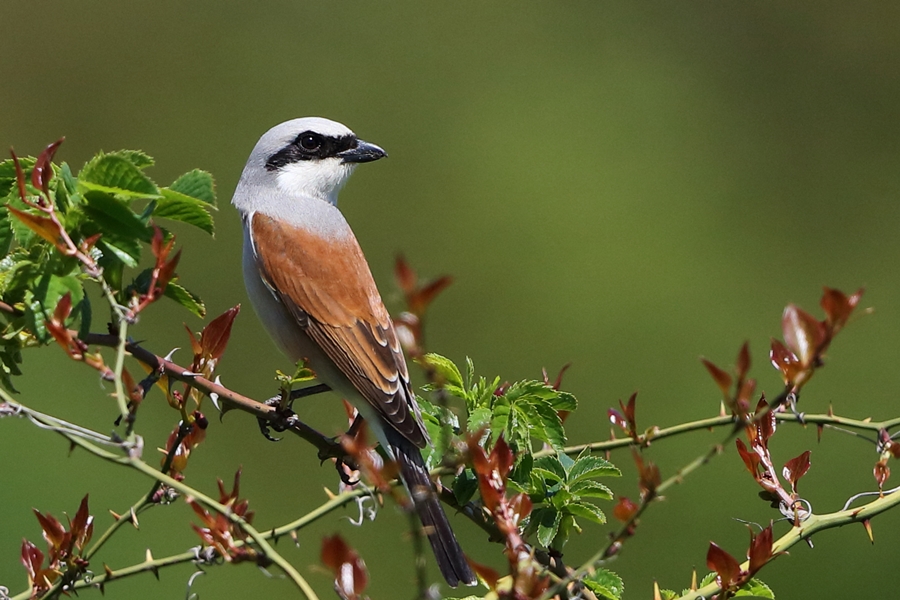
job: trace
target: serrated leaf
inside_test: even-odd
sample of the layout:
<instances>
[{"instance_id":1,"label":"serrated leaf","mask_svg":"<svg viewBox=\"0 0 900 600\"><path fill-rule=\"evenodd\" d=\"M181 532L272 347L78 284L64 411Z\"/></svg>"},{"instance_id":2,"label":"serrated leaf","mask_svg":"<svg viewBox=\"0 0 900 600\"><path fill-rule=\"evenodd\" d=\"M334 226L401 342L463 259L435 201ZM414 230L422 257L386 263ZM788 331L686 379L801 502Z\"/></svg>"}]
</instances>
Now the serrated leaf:
<instances>
[{"instance_id":1,"label":"serrated leaf","mask_svg":"<svg viewBox=\"0 0 900 600\"><path fill-rule=\"evenodd\" d=\"M152 215L190 224L212 235L214 231L213 220L209 210L213 205L164 187L161 191L162 197L156 200Z\"/></svg>"},{"instance_id":2,"label":"serrated leaf","mask_svg":"<svg viewBox=\"0 0 900 600\"><path fill-rule=\"evenodd\" d=\"M606 524L606 519L605 514L595 505L591 503L574 501L568 503L565 507L566 510L577 517L581 517L598 524Z\"/></svg>"},{"instance_id":3,"label":"serrated leaf","mask_svg":"<svg viewBox=\"0 0 900 600\"><path fill-rule=\"evenodd\" d=\"M171 190L209 204L215 205L216 202L214 180L211 174L205 171L194 169L178 178L169 188Z\"/></svg>"},{"instance_id":4,"label":"serrated leaf","mask_svg":"<svg viewBox=\"0 0 900 600\"><path fill-rule=\"evenodd\" d=\"M594 478L606 476L621 476L620 470L611 463L599 456L587 455L582 454L576 461L570 470L568 475L570 483L578 482L583 479Z\"/></svg>"},{"instance_id":5,"label":"serrated leaf","mask_svg":"<svg viewBox=\"0 0 900 600\"><path fill-rule=\"evenodd\" d=\"M128 266L133 268L137 266L140 259L141 249L140 243L135 240L117 239L114 241L102 238L97 242L97 247L103 255L98 262L103 266L106 271L107 279L109 274L106 265L111 256Z\"/></svg>"},{"instance_id":6,"label":"serrated leaf","mask_svg":"<svg viewBox=\"0 0 900 600\"><path fill-rule=\"evenodd\" d=\"M602 567L595 567L594 572L584 577L582 581L595 595L606 600L621 600L624 593L624 584L621 578L617 574Z\"/></svg>"},{"instance_id":7,"label":"serrated leaf","mask_svg":"<svg viewBox=\"0 0 900 600\"><path fill-rule=\"evenodd\" d=\"M562 515L560 512L553 508L542 507L533 511L531 517L537 537L539 545L545 548L550 547L558 531Z\"/></svg>"},{"instance_id":8,"label":"serrated leaf","mask_svg":"<svg viewBox=\"0 0 900 600\"><path fill-rule=\"evenodd\" d=\"M540 401L536 401L530 405L534 412L531 421L535 429L532 433L556 450L561 450L564 446L566 442L566 438L563 426L558 414L554 408L548 402Z\"/></svg>"},{"instance_id":9,"label":"serrated leaf","mask_svg":"<svg viewBox=\"0 0 900 600\"><path fill-rule=\"evenodd\" d=\"M121 157L127 160L137 168L142 170L149 167L153 166L155 163L154 159L142 151L138 150L118 150L107 154Z\"/></svg>"},{"instance_id":10,"label":"serrated leaf","mask_svg":"<svg viewBox=\"0 0 900 600\"><path fill-rule=\"evenodd\" d=\"M470 433L474 433L485 427L489 427L492 414L490 408L486 407L475 408L470 414L467 425L467 429Z\"/></svg>"},{"instance_id":11,"label":"serrated leaf","mask_svg":"<svg viewBox=\"0 0 900 600\"><path fill-rule=\"evenodd\" d=\"M599 498L609 500L613 499L613 494L608 487L598 482L587 479L585 479L569 485L569 489L574 495L587 498Z\"/></svg>"},{"instance_id":12,"label":"serrated leaf","mask_svg":"<svg viewBox=\"0 0 900 600\"><path fill-rule=\"evenodd\" d=\"M478 489L478 481L472 469L467 467L454 479L452 487L453 491L458 503L462 505L466 504L474 497L475 493Z\"/></svg>"},{"instance_id":13,"label":"serrated leaf","mask_svg":"<svg viewBox=\"0 0 900 600\"><path fill-rule=\"evenodd\" d=\"M457 395L457 393L451 390L451 386L463 392L463 398L465 397L462 377L457 367L450 359L434 353L428 353L421 359L425 364L434 370L435 373L450 393Z\"/></svg>"},{"instance_id":14,"label":"serrated leaf","mask_svg":"<svg viewBox=\"0 0 900 600\"><path fill-rule=\"evenodd\" d=\"M107 193L96 191L89 191L84 194L85 203L83 210L104 235L103 240L113 236L119 239L138 239L149 243L152 237L152 230L126 205Z\"/></svg>"},{"instance_id":15,"label":"serrated leaf","mask_svg":"<svg viewBox=\"0 0 900 600\"><path fill-rule=\"evenodd\" d=\"M85 165L79 173L79 183L87 189L119 195L128 198L146 198L159 196L159 189L146 175L127 158L114 154L99 154Z\"/></svg>"},{"instance_id":16,"label":"serrated leaf","mask_svg":"<svg viewBox=\"0 0 900 600\"><path fill-rule=\"evenodd\" d=\"M563 482L567 480L567 474L565 469L560 460L559 456L555 455L544 456L534 461L534 471L542 470L551 473L554 479Z\"/></svg>"},{"instance_id":17,"label":"serrated leaf","mask_svg":"<svg viewBox=\"0 0 900 600\"><path fill-rule=\"evenodd\" d=\"M558 411L575 411L577 408L577 400L573 394L566 392L554 390L556 396L549 399L553 408Z\"/></svg>"},{"instance_id":18,"label":"serrated leaf","mask_svg":"<svg viewBox=\"0 0 900 600\"><path fill-rule=\"evenodd\" d=\"M13 233L8 210L4 207L0 206L0 255L4 256L8 254L13 240Z\"/></svg>"},{"instance_id":19,"label":"serrated leaf","mask_svg":"<svg viewBox=\"0 0 900 600\"><path fill-rule=\"evenodd\" d=\"M205 318L206 314L206 310L205 306L200 298L182 286L175 280L171 280L165 288L164 295L186 308L195 315L201 318Z\"/></svg>"},{"instance_id":20,"label":"serrated leaf","mask_svg":"<svg viewBox=\"0 0 900 600\"><path fill-rule=\"evenodd\" d=\"M752 598L758 598L762 600L775 600L775 596L770 587L762 581L754 577L737 591L735 596L743 597L749 600Z\"/></svg>"}]
</instances>

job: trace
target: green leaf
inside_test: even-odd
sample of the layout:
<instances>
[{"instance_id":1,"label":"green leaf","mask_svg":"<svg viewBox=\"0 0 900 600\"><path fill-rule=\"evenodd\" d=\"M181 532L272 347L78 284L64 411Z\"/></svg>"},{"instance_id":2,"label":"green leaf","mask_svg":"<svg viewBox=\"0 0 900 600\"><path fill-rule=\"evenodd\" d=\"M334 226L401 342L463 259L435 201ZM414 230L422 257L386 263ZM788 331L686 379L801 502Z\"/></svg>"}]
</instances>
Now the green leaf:
<instances>
[{"instance_id":1,"label":"green leaf","mask_svg":"<svg viewBox=\"0 0 900 600\"><path fill-rule=\"evenodd\" d=\"M205 306L199 297L189 291L174 280L168 283L164 292L164 296L168 297L187 309L196 316L203 318L207 315Z\"/></svg>"},{"instance_id":2,"label":"green leaf","mask_svg":"<svg viewBox=\"0 0 900 600\"><path fill-rule=\"evenodd\" d=\"M198 169L194 169L178 178L169 188L171 190L209 204L215 205L216 201L213 177L210 173Z\"/></svg>"},{"instance_id":3,"label":"green leaf","mask_svg":"<svg viewBox=\"0 0 900 600\"><path fill-rule=\"evenodd\" d=\"M141 254L141 248L140 243L135 240L117 239L114 242L110 239L101 238L97 243L97 247L103 255L99 261L100 265L107 271L106 275L109 275L107 266L109 263L110 259L116 259L127 266L132 268L137 267ZM114 289L119 286L113 285Z\"/></svg>"},{"instance_id":4,"label":"green leaf","mask_svg":"<svg viewBox=\"0 0 900 600\"><path fill-rule=\"evenodd\" d=\"M455 414L445 407L437 406L422 398L416 398L422 413L424 425L432 442L422 450L422 454L429 469L439 466L447 455L453 440L454 430L458 429L458 420Z\"/></svg>"},{"instance_id":5,"label":"green leaf","mask_svg":"<svg viewBox=\"0 0 900 600\"><path fill-rule=\"evenodd\" d=\"M767 600L774 600L775 598L774 594L769 586L757 578L750 578L752 579L739 589L735 594L736 597L743 597L748 599L753 598L757 598Z\"/></svg>"},{"instance_id":6,"label":"green leaf","mask_svg":"<svg viewBox=\"0 0 900 600\"><path fill-rule=\"evenodd\" d=\"M152 239L152 230L126 205L107 193L98 191L88 191L84 196L86 203L83 209L86 214L99 228L104 235L103 240L113 236L118 240L125 239L131 240L136 239L148 242Z\"/></svg>"},{"instance_id":7,"label":"green leaf","mask_svg":"<svg viewBox=\"0 0 900 600\"><path fill-rule=\"evenodd\" d=\"M138 150L121 150L109 153L109 155L117 156L125 159L137 168L141 170L153 166L155 163L154 159L142 151Z\"/></svg>"},{"instance_id":8,"label":"green leaf","mask_svg":"<svg viewBox=\"0 0 900 600\"><path fill-rule=\"evenodd\" d=\"M601 457L588 454L586 450L577 458L575 463L569 471L569 479L570 483L577 482L584 479L591 479L604 476L621 476L621 471L611 463Z\"/></svg>"},{"instance_id":9,"label":"green leaf","mask_svg":"<svg viewBox=\"0 0 900 600\"><path fill-rule=\"evenodd\" d=\"M81 283L76 276L57 276L45 271L43 276L33 290L26 311L26 318L30 329L37 339L44 343L51 339L46 329L46 322L52 315L60 299L67 293L71 294L74 315L80 314L80 304L85 294Z\"/></svg>"},{"instance_id":10,"label":"green leaf","mask_svg":"<svg viewBox=\"0 0 900 600\"><path fill-rule=\"evenodd\" d=\"M590 480L582 480L570 485L569 489L571 493L580 497L591 498L599 498L609 500L613 499L613 494L608 487L598 482Z\"/></svg>"},{"instance_id":11,"label":"green leaf","mask_svg":"<svg viewBox=\"0 0 900 600\"><path fill-rule=\"evenodd\" d=\"M542 400L538 400L531 404L535 416L531 418L532 423L535 428L534 433L543 441L550 445L554 450L560 450L565 446L566 438L562 423L557 412L549 403Z\"/></svg>"},{"instance_id":12,"label":"green leaf","mask_svg":"<svg viewBox=\"0 0 900 600\"><path fill-rule=\"evenodd\" d=\"M577 517L581 517L598 524L606 524L606 518L603 512L595 505L591 503L574 501L569 503L565 506L565 510Z\"/></svg>"},{"instance_id":13,"label":"green leaf","mask_svg":"<svg viewBox=\"0 0 900 600\"><path fill-rule=\"evenodd\" d=\"M595 595L606 600L621 600L624 593L624 584L621 578L617 574L602 567L595 567L594 572L584 577L582 581Z\"/></svg>"},{"instance_id":14,"label":"green leaf","mask_svg":"<svg viewBox=\"0 0 900 600\"><path fill-rule=\"evenodd\" d=\"M552 407L558 411L573 411L577 409L577 401L574 395L570 393L557 390L555 396L550 399Z\"/></svg>"},{"instance_id":15,"label":"green leaf","mask_svg":"<svg viewBox=\"0 0 900 600\"><path fill-rule=\"evenodd\" d=\"M8 254L13 240L13 233L11 221L9 217L9 213L6 207L0 207L0 253L3 257Z\"/></svg>"},{"instance_id":16,"label":"green leaf","mask_svg":"<svg viewBox=\"0 0 900 600\"><path fill-rule=\"evenodd\" d=\"M562 516L560 512L553 508L539 508L532 513L531 518L535 525L536 534L540 546L546 548L550 546L557 534Z\"/></svg>"},{"instance_id":17,"label":"green leaf","mask_svg":"<svg viewBox=\"0 0 900 600\"><path fill-rule=\"evenodd\" d=\"M473 470L470 468L466 468L454 479L452 487L453 492L459 504L463 505L467 503L474 497L475 493L478 489L478 482Z\"/></svg>"},{"instance_id":18,"label":"green leaf","mask_svg":"<svg viewBox=\"0 0 900 600\"><path fill-rule=\"evenodd\" d=\"M483 428L488 428L490 425L492 415L490 407L481 407L475 409L470 413L467 425L467 431L473 433L477 432Z\"/></svg>"},{"instance_id":19,"label":"green leaf","mask_svg":"<svg viewBox=\"0 0 900 600\"><path fill-rule=\"evenodd\" d=\"M162 197L157 200L153 212L154 216L161 217L190 224L212 235L214 231L213 219L208 210L212 205L164 187L161 191Z\"/></svg>"},{"instance_id":20,"label":"green leaf","mask_svg":"<svg viewBox=\"0 0 900 600\"><path fill-rule=\"evenodd\" d=\"M0 161L0 198L3 198L10 194L16 187L16 171L14 161L11 159ZM19 157L19 162L23 171L27 175L33 168L35 163L35 159L31 157ZM14 196L18 197L18 193L14 192Z\"/></svg>"},{"instance_id":21,"label":"green leaf","mask_svg":"<svg viewBox=\"0 0 900 600\"><path fill-rule=\"evenodd\" d=\"M544 456L536 460L534 464L534 471L539 470L546 471L552 474L554 479L563 482L567 480L567 473L558 455L552 455L550 456Z\"/></svg>"},{"instance_id":22,"label":"green leaf","mask_svg":"<svg viewBox=\"0 0 900 600\"><path fill-rule=\"evenodd\" d=\"M434 353L428 353L422 357L422 362L427 366L434 370L438 380L442 380L445 388L449 392L454 395L459 395L451 388L456 388L462 393L461 398L465 398L465 392L461 374L455 364L447 358Z\"/></svg>"},{"instance_id":23,"label":"green leaf","mask_svg":"<svg viewBox=\"0 0 900 600\"><path fill-rule=\"evenodd\" d=\"M159 189L130 159L116 154L105 154L101 153L95 157L83 167L79 175L79 183L88 189L114 194L128 198L146 198L159 196Z\"/></svg>"}]
</instances>

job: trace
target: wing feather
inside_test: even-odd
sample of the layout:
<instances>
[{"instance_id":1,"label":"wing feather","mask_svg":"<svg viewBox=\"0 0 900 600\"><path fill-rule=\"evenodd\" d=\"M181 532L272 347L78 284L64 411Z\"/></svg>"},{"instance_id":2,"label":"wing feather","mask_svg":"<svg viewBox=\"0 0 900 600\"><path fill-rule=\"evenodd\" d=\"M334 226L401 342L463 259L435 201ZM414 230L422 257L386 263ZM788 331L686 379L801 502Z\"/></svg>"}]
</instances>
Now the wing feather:
<instances>
[{"instance_id":1,"label":"wing feather","mask_svg":"<svg viewBox=\"0 0 900 600\"><path fill-rule=\"evenodd\" d=\"M407 367L397 335L358 243L352 233L339 240L325 240L314 232L278 221L264 214L255 213L250 216L250 227L254 240L266 240L266 244L253 244L264 280L309 336L337 366L364 398L401 434L419 447L424 447L428 440L410 384Z\"/></svg>"}]
</instances>

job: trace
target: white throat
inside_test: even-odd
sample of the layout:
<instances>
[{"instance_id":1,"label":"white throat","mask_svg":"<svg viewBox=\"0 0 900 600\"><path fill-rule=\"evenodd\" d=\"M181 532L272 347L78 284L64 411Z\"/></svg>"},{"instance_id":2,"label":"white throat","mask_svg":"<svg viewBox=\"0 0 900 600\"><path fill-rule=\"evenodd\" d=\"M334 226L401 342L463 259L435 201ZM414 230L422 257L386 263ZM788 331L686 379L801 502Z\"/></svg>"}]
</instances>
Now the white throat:
<instances>
[{"instance_id":1,"label":"white throat","mask_svg":"<svg viewBox=\"0 0 900 600\"><path fill-rule=\"evenodd\" d=\"M324 160L314 161L299 161L283 166L276 176L278 188L288 195L294 197L305 197L323 200L333 205L337 205L337 195L353 171L355 164L346 163L337 158L329 158Z\"/></svg>"}]
</instances>

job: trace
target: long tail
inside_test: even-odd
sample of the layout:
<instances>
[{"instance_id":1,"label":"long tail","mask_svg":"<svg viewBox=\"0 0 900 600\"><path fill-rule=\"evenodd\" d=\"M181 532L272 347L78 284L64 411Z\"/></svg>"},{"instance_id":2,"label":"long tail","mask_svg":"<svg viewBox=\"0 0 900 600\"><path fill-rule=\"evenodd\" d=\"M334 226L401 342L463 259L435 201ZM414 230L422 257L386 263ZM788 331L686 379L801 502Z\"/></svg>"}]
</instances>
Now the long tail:
<instances>
[{"instance_id":1,"label":"long tail","mask_svg":"<svg viewBox=\"0 0 900 600\"><path fill-rule=\"evenodd\" d=\"M415 445L390 427L385 427L387 437L399 466L400 474L411 496L417 513L422 523L442 574L449 585L454 588L461 582L467 585L475 585L476 579L452 530L450 524L437 496L420 451Z\"/></svg>"}]
</instances>

